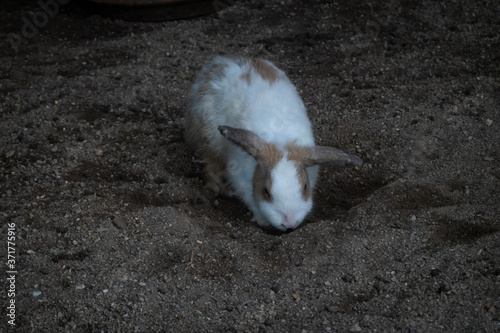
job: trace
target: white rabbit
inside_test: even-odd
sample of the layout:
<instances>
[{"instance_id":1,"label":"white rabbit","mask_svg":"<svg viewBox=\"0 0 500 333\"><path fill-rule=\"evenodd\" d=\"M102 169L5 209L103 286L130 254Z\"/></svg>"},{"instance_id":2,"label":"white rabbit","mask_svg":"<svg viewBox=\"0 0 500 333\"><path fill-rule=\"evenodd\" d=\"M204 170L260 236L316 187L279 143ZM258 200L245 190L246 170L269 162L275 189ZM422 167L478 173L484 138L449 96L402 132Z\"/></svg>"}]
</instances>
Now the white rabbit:
<instances>
[{"instance_id":1,"label":"white rabbit","mask_svg":"<svg viewBox=\"0 0 500 333\"><path fill-rule=\"evenodd\" d=\"M315 146L311 125L305 107L294 86L283 72L270 62L262 59L230 58L218 56L204 66L196 78L190 92L185 135L186 142L201 154L205 164L206 186L220 194L235 193L254 214L254 220L261 226L271 226L280 230L295 229L312 209L312 196L318 173L318 164L332 164L340 166L353 165L359 166L363 163L360 158L329 147Z\"/></svg>"}]
</instances>

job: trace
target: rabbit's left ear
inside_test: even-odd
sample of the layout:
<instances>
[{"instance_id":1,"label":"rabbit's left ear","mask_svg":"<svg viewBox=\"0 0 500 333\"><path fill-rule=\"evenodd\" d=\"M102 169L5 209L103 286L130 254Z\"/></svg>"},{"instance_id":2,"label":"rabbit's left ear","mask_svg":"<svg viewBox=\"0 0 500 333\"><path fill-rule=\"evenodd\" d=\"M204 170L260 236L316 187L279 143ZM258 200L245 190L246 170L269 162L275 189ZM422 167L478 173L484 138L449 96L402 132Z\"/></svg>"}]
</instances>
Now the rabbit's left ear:
<instances>
[{"instance_id":1,"label":"rabbit's left ear","mask_svg":"<svg viewBox=\"0 0 500 333\"><path fill-rule=\"evenodd\" d=\"M222 135L230 141L238 146L248 153L248 154L256 159L258 158L260 148L264 146L267 142L252 131L243 129L226 126L219 126L218 129Z\"/></svg>"},{"instance_id":2,"label":"rabbit's left ear","mask_svg":"<svg viewBox=\"0 0 500 333\"><path fill-rule=\"evenodd\" d=\"M291 146L287 148L289 152L288 157L289 160L295 160L305 165L306 167L316 165L323 165L327 164L341 167L354 166L360 166L364 163L358 156L352 155L335 148L322 146L302 147L304 146Z\"/></svg>"}]
</instances>

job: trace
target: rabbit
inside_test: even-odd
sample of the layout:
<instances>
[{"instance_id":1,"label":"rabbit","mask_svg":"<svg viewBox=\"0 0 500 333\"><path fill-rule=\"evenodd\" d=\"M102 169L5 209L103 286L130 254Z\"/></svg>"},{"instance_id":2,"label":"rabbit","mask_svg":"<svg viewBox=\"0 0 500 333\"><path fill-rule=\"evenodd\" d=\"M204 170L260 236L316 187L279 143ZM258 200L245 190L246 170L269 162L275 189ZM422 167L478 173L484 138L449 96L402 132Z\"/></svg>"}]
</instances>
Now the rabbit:
<instances>
[{"instance_id":1,"label":"rabbit","mask_svg":"<svg viewBox=\"0 0 500 333\"><path fill-rule=\"evenodd\" d=\"M253 220L263 227L273 227L282 231L297 228L313 208L313 192L318 176L318 165L327 164L339 166L359 166L363 163L360 158L334 148L315 145L311 123L307 115L305 106L294 86L283 71L270 62L262 59L232 58L217 56L203 67L195 79L188 96L188 110L185 119L185 141L191 148L200 153L205 164L204 169L206 186L218 194L239 197L253 213Z\"/></svg>"}]
</instances>

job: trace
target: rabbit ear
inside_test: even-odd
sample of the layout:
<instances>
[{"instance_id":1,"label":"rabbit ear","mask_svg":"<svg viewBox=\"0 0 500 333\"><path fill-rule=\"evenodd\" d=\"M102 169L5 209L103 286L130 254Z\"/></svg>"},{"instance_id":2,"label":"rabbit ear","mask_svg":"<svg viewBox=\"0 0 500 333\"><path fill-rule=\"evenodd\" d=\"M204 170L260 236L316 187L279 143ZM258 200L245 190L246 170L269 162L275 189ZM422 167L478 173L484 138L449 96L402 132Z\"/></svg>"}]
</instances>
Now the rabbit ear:
<instances>
[{"instance_id":1,"label":"rabbit ear","mask_svg":"<svg viewBox=\"0 0 500 333\"><path fill-rule=\"evenodd\" d=\"M335 148L322 146L305 147L291 146L287 148L289 152L288 159L300 162L306 166L306 167L315 165L326 164L337 166L360 166L364 163L358 156L352 155Z\"/></svg>"},{"instance_id":2,"label":"rabbit ear","mask_svg":"<svg viewBox=\"0 0 500 333\"><path fill-rule=\"evenodd\" d=\"M259 149L264 146L267 142L252 131L243 129L226 126L219 126L218 129L223 136L247 152L251 156L257 159L259 154Z\"/></svg>"}]
</instances>

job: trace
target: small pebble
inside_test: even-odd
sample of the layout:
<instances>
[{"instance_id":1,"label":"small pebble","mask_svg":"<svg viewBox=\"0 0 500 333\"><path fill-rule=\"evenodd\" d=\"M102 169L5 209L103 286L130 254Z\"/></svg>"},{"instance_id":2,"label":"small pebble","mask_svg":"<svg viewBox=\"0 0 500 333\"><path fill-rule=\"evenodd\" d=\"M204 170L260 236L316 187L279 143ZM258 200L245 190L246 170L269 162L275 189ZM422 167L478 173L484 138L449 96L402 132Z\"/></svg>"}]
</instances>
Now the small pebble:
<instances>
[{"instance_id":1,"label":"small pebble","mask_svg":"<svg viewBox=\"0 0 500 333\"><path fill-rule=\"evenodd\" d=\"M264 321L264 325L269 326L273 325L275 322L272 318L268 318Z\"/></svg>"},{"instance_id":2,"label":"small pebble","mask_svg":"<svg viewBox=\"0 0 500 333\"><path fill-rule=\"evenodd\" d=\"M432 267L431 270L430 275L434 277L438 276L440 274L440 270L434 267Z\"/></svg>"},{"instance_id":3,"label":"small pebble","mask_svg":"<svg viewBox=\"0 0 500 333\"><path fill-rule=\"evenodd\" d=\"M326 310L331 313L336 313L340 311L340 308L338 306L334 305L328 305L327 307L326 305Z\"/></svg>"},{"instance_id":4,"label":"small pebble","mask_svg":"<svg viewBox=\"0 0 500 333\"><path fill-rule=\"evenodd\" d=\"M102 156L103 154L103 150L99 149L97 149L96 148L95 153L97 156Z\"/></svg>"},{"instance_id":5,"label":"small pebble","mask_svg":"<svg viewBox=\"0 0 500 333\"><path fill-rule=\"evenodd\" d=\"M45 275L48 275L50 272L49 268L45 267L41 267L43 268L40 268L39 272L40 270L40 274L41 273Z\"/></svg>"},{"instance_id":6,"label":"small pebble","mask_svg":"<svg viewBox=\"0 0 500 333\"><path fill-rule=\"evenodd\" d=\"M301 299L300 298L299 294L295 293L293 294L292 295L295 300Z\"/></svg>"},{"instance_id":7,"label":"small pebble","mask_svg":"<svg viewBox=\"0 0 500 333\"><path fill-rule=\"evenodd\" d=\"M6 158L10 158L10 157L14 156L15 152L14 150L10 150L12 151L8 151L5 155Z\"/></svg>"},{"instance_id":8,"label":"small pebble","mask_svg":"<svg viewBox=\"0 0 500 333\"><path fill-rule=\"evenodd\" d=\"M343 276L342 279L344 282L351 283L354 279L354 278L351 274L347 274Z\"/></svg>"},{"instance_id":9,"label":"small pebble","mask_svg":"<svg viewBox=\"0 0 500 333\"><path fill-rule=\"evenodd\" d=\"M119 229L124 229L126 228L126 224L124 220L121 216L116 216L112 219L112 223Z\"/></svg>"},{"instance_id":10,"label":"small pebble","mask_svg":"<svg viewBox=\"0 0 500 333\"><path fill-rule=\"evenodd\" d=\"M81 284L82 285L78 285L77 284L76 289L79 290L85 289L85 285Z\"/></svg>"},{"instance_id":11,"label":"small pebble","mask_svg":"<svg viewBox=\"0 0 500 333\"><path fill-rule=\"evenodd\" d=\"M447 282L443 282L438 289L438 293L446 293L451 291L451 287Z\"/></svg>"},{"instance_id":12,"label":"small pebble","mask_svg":"<svg viewBox=\"0 0 500 333\"><path fill-rule=\"evenodd\" d=\"M358 323L354 323L356 324L352 325L349 331L352 332L361 332L362 330Z\"/></svg>"},{"instance_id":13,"label":"small pebble","mask_svg":"<svg viewBox=\"0 0 500 333\"><path fill-rule=\"evenodd\" d=\"M34 291L33 294L34 297L37 297L41 295L43 293L40 291Z\"/></svg>"},{"instance_id":14,"label":"small pebble","mask_svg":"<svg viewBox=\"0 0 500 333\"><path fill-rule=\"evenodd\" d=\"M489 126L491 126L493 124L493 120L489 119L486 120L486 125Z\"/></svg>"}]
</instances>

